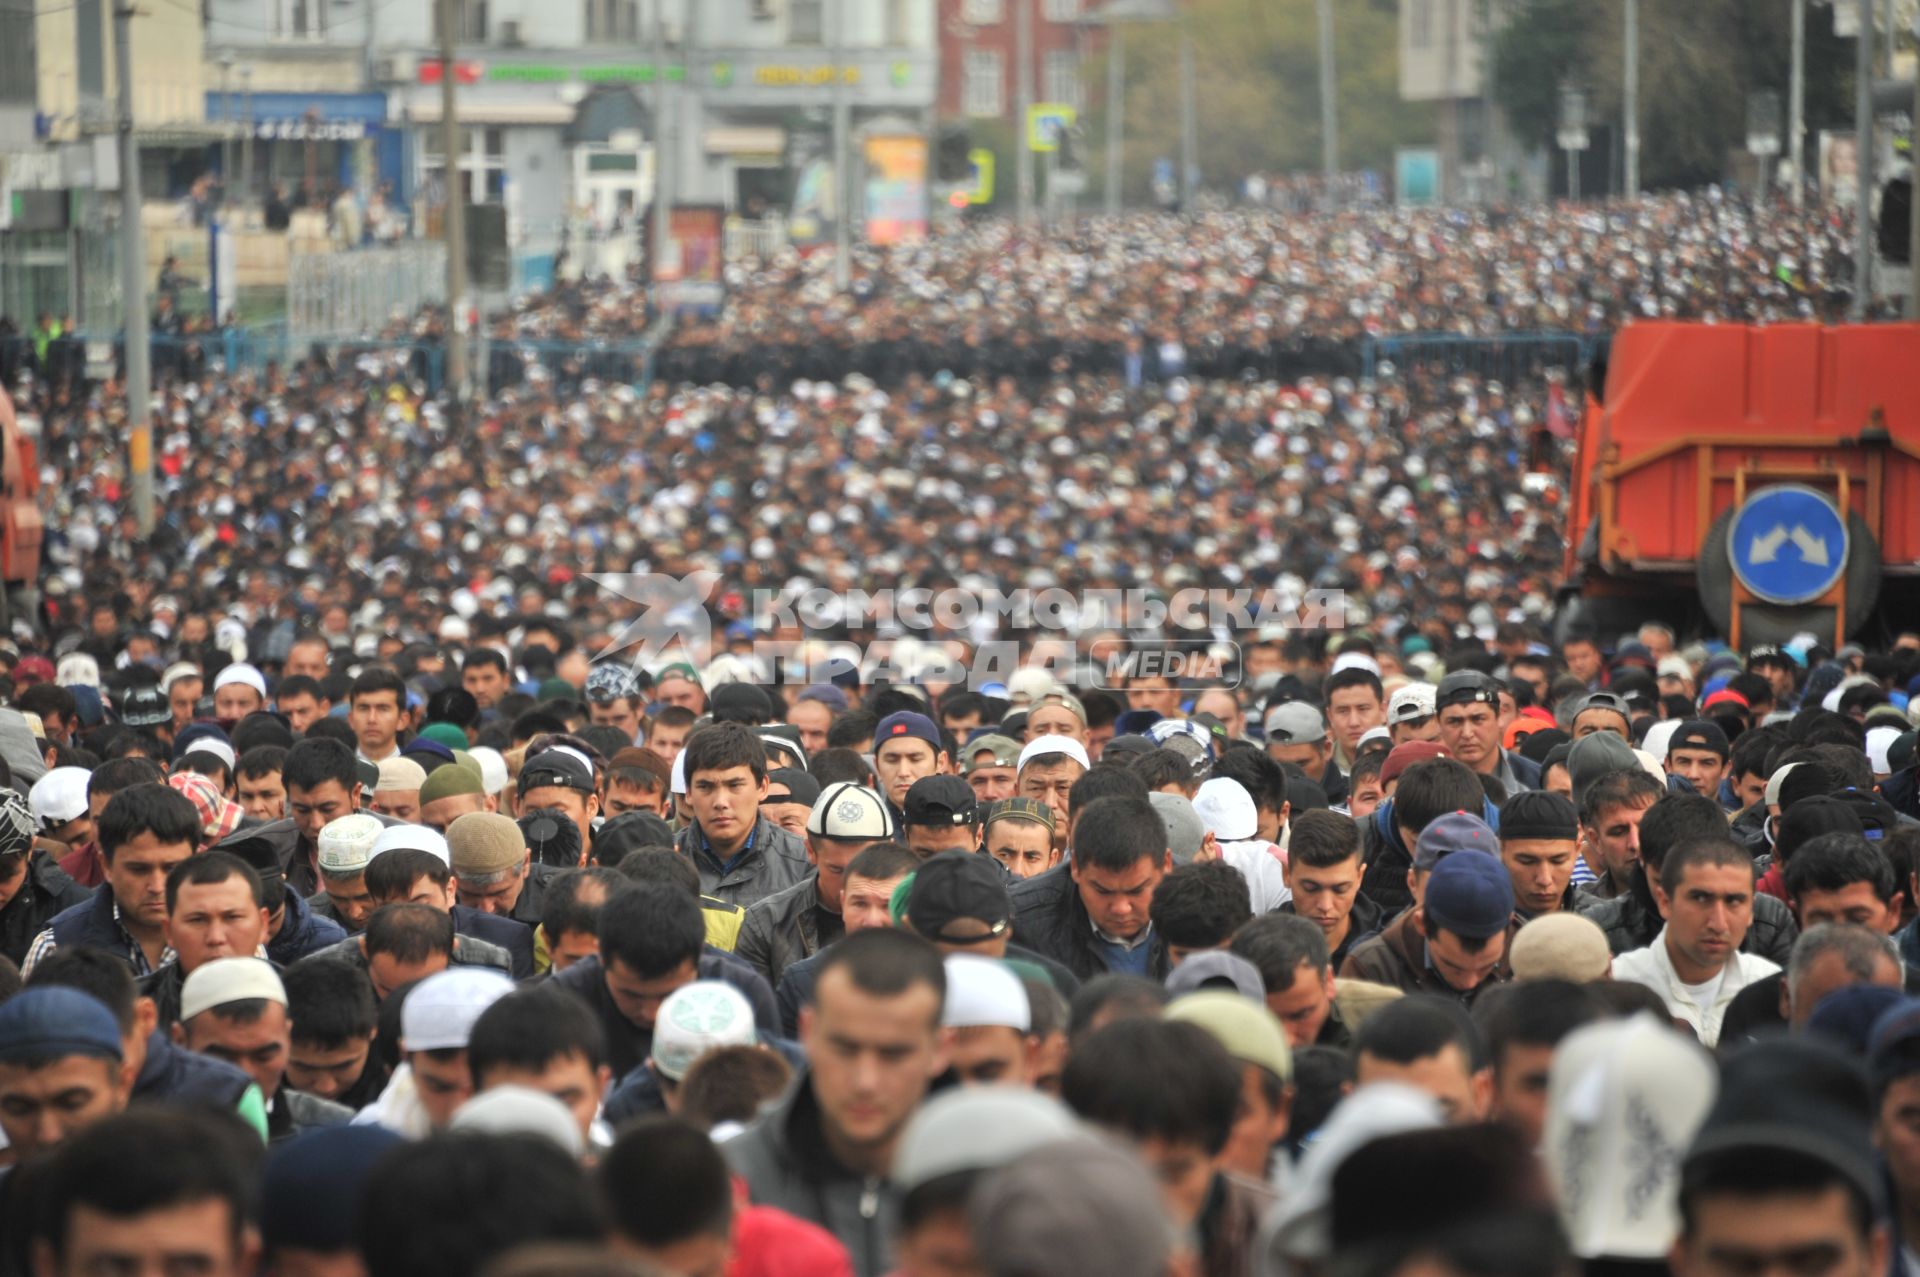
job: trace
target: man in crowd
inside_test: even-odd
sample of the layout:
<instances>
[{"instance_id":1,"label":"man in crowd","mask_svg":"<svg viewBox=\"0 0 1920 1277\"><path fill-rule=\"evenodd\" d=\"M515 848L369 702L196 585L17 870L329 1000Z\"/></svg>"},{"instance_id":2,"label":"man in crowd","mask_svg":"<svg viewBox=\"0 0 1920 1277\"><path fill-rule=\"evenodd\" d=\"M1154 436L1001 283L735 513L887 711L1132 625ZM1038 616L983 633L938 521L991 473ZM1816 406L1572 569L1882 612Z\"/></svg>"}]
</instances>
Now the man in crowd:
<instances>
[{"instance_id":1,"label":"man in crowd","mask_svg":"<svg viewBox=\"0 0 1920 1277\"><path fill-rule=\"evenodd\" d=\"M810 866L802 842L765 819L758 810L767 788L766 751L754 731L740 723L715 723L691 735L685 751L686 801L694 819L677 839L676 848L699 868L702 892L747 907L803 880Z\"/></svg>"},{"instance_id":2,"label":"man in crowd","mask_svg":"<svg viewBox=\"0 0 1920 1277\"><path fill-rule=\"evenodd\" d=\"M59 947L82 946L103 950L123 960L137 977L151 974L173 956L164 938L167 913L166 884L170 871L193 856L201 839L201 816L188 798L161 784L142 784L116 794L103 812L98 832L107 878L88 900L56 915L30 946L22 971L28 974Z\"/></svg>"},{"instance_id":3,"label":"man in crowd","mask_svg":"<svg viewBox=\"0 0 1920 1277\"><path fill-rule=\"evenodd\" d=\"M154 1001L159 1027L170 1030L180 1019L183 984L195 971L209 962L231 957L251 957L264 949L269 923L258 875L242 859L215 849L183 862L169 873L166 882L167 917L164 930L166 940L176 957L139 982L140 995Z\"/></svg>"},{"instance_id":4,"label":"man in crowd","mask_svg":"<svg viewBox=\"0 0 1920 1277\"><path fill-rule=\"evenodd\" d=\"M266 960L249 956L220 957L197 967L187 978L180 993L179 1020L171 1027L175 1041L186 1049L233 1065L253 1079L266 1103L269 1140L283 1142L306 1130L346 1124L354 1112L342 1104L302 1093L284 1083L291 1051L291 1022L287 995L278 972Z\"/></svg>"},{"instance_id":5,"label":"man in crowd","mask_svg":"<svg viewBox=\"0 0 1920 1277\"><path fill-rule=\"evenodd\" d=\"M1076 840L1079 849L1071 863L1015 885L1015 941L1063 965L1082 981L1111 970L1160 979L1169 967L1164 943L1153 931L1149 912L1153 891L1172 864L1162 820L1147 801L1116 797L1096 800L1078 817Z\"/></svg>"},{"instance_id":6,"label":"man in crowd","mask_svg":"<svg viewBox=\"0 0 1920 1277\"><path fill-rule=\"evenodd\" d=\"M782 972L793 963L812 956L847 933L841 910L849 866L862 849L876 841L886 840L895 832L884 800L876 792L845 781L828 786L812 806L807 818L806 853L813 870L802 881L752 905L742 921L734 952L778 988Z\"/></svg>"},{"instance_id":7,"label":"man in crowd","mask_svg":"<svg viewBox=\"0 0 1920 1277\"><path fill-rule=\"evenodd\" d=\"M1021 879L1036 878L1059 864L1060 852L1055 844L1056 818L1053 808L1037 798L1006 797L987 805L983 826L982 850L1003 866L1011 877Z\"/></svg>"},{"instance_id":8,"label":"man in crowd","mask_svg":"<svg viewBox=\"0 0 1920 1277\"><path fill-rule=\"evenodd\" d=\"M1513 914L1514 896L1510 875L1491 849L1464 848L1441 857L1427 879L1421 901L1378 935L1354 948L1341 969L1342 975L1384 984L1409 992L1432 993L1470 1003L1486 987L1512 976L1506 953L1519 924Z\"/></svg>"}]
</instances>

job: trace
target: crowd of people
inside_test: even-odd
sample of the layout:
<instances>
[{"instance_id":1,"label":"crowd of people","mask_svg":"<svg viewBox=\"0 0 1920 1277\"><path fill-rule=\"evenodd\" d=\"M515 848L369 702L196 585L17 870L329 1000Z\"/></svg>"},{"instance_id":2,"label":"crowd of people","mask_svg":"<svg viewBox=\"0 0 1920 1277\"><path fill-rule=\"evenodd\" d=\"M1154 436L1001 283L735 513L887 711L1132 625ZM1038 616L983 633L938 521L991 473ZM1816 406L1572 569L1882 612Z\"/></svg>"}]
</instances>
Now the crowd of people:
<instances>
[{"instance_id":1,"label":"crowd of people","mask_svg":"<svg viewBox=\"0 0 1920 1277\"><path fill-rule=\"evenodd\" d=\"M20 359L11 386L39 465L47 569L0 658L0 1277L190 1270L206 1277L630 1277L1118 1274L1122 1277L1563 1277L1584 1271L1917 1277L1920 970L1920 634L1891 628L1879 649L1679 643L1666 627L1549 637L1566 536L1568 434L1584 371L1360 363L1361 337L1435 331L1486 338L1549 327L1597 336L1634 319L1819 320L1843 297L1845 237L1830 215L1699 194L1587 209L1139 215L1033 239L993 224L859 257L845 296L818 258L732 265L724 311L676 330L645 385L531 343L620 341L649 321L633 290L572 283L493 319L489 390L464 403L430 392L419 360L442 318L396 320L395 343L253 371L170 364L156 387L157 531L132 523L117 389ZM986 599L1022 591L1131 602L1031 616L865 607L876 591ZM676 582L675 648L653 650L648 583ZM1167 612L1180 590L1242 595L1241 612ZM768 644L851 654L796 669ZM977 663L1004 642L1025 665L982 675Z\"/></svg>"},{"instance_id":2,"label":"crowd of people","mask_svg":"<svg viewBox=\"0 0 1920 1277\"><path fill-rule=\"evenodd\" d=\"M281 652L219 651L99 623L60 657L0 648L0 1049L0 1273L464 1274L1135 1274L1157 1277L1453 1272L1562 1277L1579 1267L1705 1274L1782 1264L1875 1277L1920 1217L1920 1166L1905 1132L1920 1076L1920 1001L1905 992L1920 954L1920 632L1887 648L1679 646L1665 627L1551 643L1518 623L1442 647L1333 631L1260 638L1217 680L1138 672L1089 687L1029 666L1001 684L741 681L737 656L648 667L589 660L568 625L535 612L452 641L355 647L303 630Z\"/></svg>"}]
</instances>

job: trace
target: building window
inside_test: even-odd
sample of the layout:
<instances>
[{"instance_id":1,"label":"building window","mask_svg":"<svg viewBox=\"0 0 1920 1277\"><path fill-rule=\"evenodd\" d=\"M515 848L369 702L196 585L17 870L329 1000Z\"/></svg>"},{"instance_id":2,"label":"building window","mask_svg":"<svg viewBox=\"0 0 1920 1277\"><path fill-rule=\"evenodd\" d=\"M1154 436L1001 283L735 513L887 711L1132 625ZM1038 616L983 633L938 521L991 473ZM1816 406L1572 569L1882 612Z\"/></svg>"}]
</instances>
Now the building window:
<instances>
[{"instance_id":1,"label":"building window","mask_svg":"<svg viewBox=\"0 0 1920 1277\"><path fill-rule=\"evenodd\" d=\"M455 0L458 10L458 23L454 38L457 43L471 44L486 43L489 37L488 0ZM434 17L434 36L437 44L441 38L441 8L436 3L433 7ZM309 0L316 4L320 0Z\"/></svg>"},{"instance_id":2,"label":"building window","mask_svg":"<svg viewBox=\"0 0 1920 1277\"><path fill-rule=\"evenodd\" d=\"M504 201L506 169L504 149L504 130L498 127L465 126L461 128L461 152L458 164L467 200L471 203L500 203ZM443 189L445 167L440 147L441 129L436 125L421 130L420 185L435 193Z\"/></svg>"},{"instance_id":3,"label":"building window","mask_svg":"<svg viewBox=\"0 0 1920 1277\"><path fill-rule=\"evenodd\" d=\"M824 38L824 0L790 0L789 15L789 42L796 44L820 45Z\"/></svg>"},{"instance_id":4,"label":"building window","mask_svg":"<svg viewBox=\"0 0 1920 1277\"><path fill-rule=\"evenodd\" d=\"M1056 50L1046 53L1043 74L1043 99L1048 102L1080 107L1080 90L1079 57L1075 52L1068 50Z\"/></svg>"},{"instance_id":5,"label":"building window","mask_svg":"<svg viewBox=\"0 0 1920 1277\"><path fill-rule=\"evenodd\" d=\"M587 40L599 42L637 43L640 39L637 0L586 0L585 7Z\"/></svg>"},{"instance_id":6,"label":"building window","mask_svg":"<svg viewBox=\"0 0 1920 1277\"><path fill-rule=\"evenodd\" d=\"M1077 21L1081 15L1081 0L1043 0L1043 16L1047 21L1059 23L1072 23Z\"/></svg>"},{"instance_id":7,"label":"building window","mask_svg":"<svg viewBox=\"0 0 1920 1277\"><path fill-rule=\"evenodd\" d=\"M0 0L0 101L30 105L36 101L36 68L35 53L36 15L33 0Z\"/></svg>"},{"instance_id":8,"label":"building window","mask_svg":"<svg viewBox=\"0 0 1920 1277\"><path fill-rule=\"evenodd\" d=\"M1408 6L1409 48L1423 49L1432 47L1433 41L1432 24L1432 0L1406 0Z\"/></svg>"},{"instance_id":9,"label":"building window","mask_svg":"<svg viewBox=\"0 0 1920 1277\"><path fill-rule=\"evenodd\" d=\"M966 56L964 75L964 110L970 117L1002 117L1005 111L1002 58L999 52L994 50L969 50Z\"/></svg>"},{"instance_id":10,"label":"building window","mask_svg":"<svg viewBox=\"0 0 1920 1277\"><path fill-rule=\"evenodd\" d=\"M977 26L997 25L1004 19L1003 0L963 0L961 8L961 17L964 22Z\"/></svg>"}]
</instances>

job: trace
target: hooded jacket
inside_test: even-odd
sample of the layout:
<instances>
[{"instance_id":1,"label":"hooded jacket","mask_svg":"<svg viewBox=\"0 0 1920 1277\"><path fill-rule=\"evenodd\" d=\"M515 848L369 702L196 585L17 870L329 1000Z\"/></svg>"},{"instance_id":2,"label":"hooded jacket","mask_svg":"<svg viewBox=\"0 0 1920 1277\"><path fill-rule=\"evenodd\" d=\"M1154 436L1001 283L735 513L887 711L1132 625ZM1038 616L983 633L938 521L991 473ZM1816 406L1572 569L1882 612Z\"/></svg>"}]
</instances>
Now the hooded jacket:
<instances>
[{"instance_id":1,"label":"hooded jacket","mask_svg":"<svg viewBox=\"0 0 1920 1277\"><path fill-rule=\"evenodd\" d=\"M1065 966L1077 980L1085 981L1107 973L1109 969L1096 939L1093 923L1085 908L1067 865L1063 864L1036 877L1013 883L1011 893L1014 915L1014 943ZM1164 979L1170 964L1164 940L1156 933L1149 938L1148 978L1157 981Z\"/></svg>"},{"instance_id":2,"label":"hooded jacket","mask_svg":"<svg viewBox=\"0 0 1920 1277\"><path fill-rule=\"evenodd\" d=\"M803 1072L787 1096L766 1112L757 1123L720 1147L734 1172L744 1180L754 1204L774 1207L826 1229L846 1247L858 1277L882 1277L891 1270L891 1252L899 1221L900 1194L886 1178L862 1175L842 1165L828 1150L810 1072Z\"/></svg>"},{"instance_id":3,"label":"hooded jacket","mask_svg":"<svg viewBox=\"0 0 1920 1277\"><path fill-rule=\"evenodd\" d=\"M346 930L334 920L317 916L296 893L289 891L285 894L284 912L280 931L267 943L267 957L280 966L286 966L310 954L339 943L347 938Z\"/></svg>"},{"instance_id":4,"label":"hooded jacket","mask_svg":"<svg viewBox=\"0 0 1920 1277\"><path fill-rule=\"evenodd\" d=\"M675 841L676 849L698 868L702 893L745 908L799 883L813 871L801 839L759 815L750 838L751 849L743 851L730 867L723 866L709 849L697 822L681 832Z\"/></svg>"}]
</instances>

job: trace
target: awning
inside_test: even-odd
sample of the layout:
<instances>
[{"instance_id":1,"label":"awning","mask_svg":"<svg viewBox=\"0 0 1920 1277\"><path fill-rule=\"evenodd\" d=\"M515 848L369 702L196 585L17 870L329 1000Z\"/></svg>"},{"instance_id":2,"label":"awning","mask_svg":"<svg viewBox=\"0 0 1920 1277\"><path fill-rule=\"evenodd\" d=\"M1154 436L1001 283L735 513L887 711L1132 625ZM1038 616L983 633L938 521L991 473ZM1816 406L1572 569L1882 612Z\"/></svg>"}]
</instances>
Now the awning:
<instances>
[{"instance_id":1,"label":"awning","mask_svg":"<svg viewBox=\"0 0 1920 1277\"><path fill-rule=\"evenodd\" d=\"M574 119L574 107L560 102L498 102L476 101L464 96L456 104L457 116L460 123L467 125L527 125L566 126ZM441 119L441 103L436 99L429 101L414 101L407 106L407 118L414 124L438 123Z\"/></svg>"},{"instance_id":2,"label":"awning","mask_svg":"<svg viewBox=\"0 0 1920 1277\"><path fill-rule=\"evenodd\" d=\"M708 154L725 155L783 155L786 145L786 130L778 126L723 126L706 129L702 135L703 148Z\"/></svg>"},{"instance_id":3,"label":"awning","mask_svg":"<svg viewBox=\"0 0 1920 1277\"><path fill-rule=\"evenodd\" d=\"M652 133L648 116L632 89L628 86L603 85L594 87L579 104L564 139L567 145L607 144L615 134L628 132L645 136Z\"/></svg>"}]
</instances>

